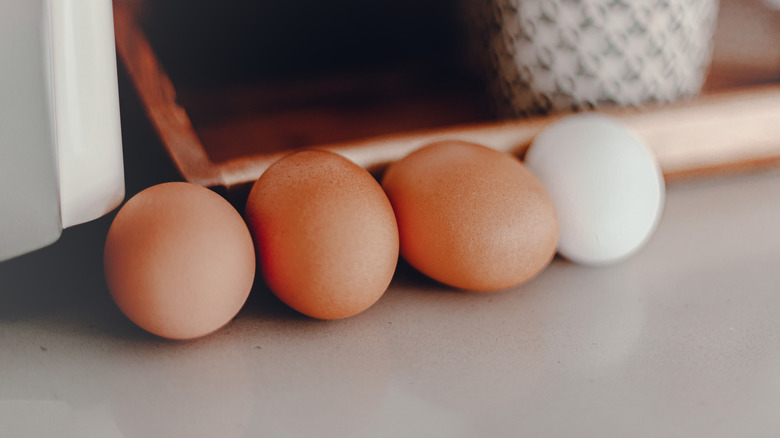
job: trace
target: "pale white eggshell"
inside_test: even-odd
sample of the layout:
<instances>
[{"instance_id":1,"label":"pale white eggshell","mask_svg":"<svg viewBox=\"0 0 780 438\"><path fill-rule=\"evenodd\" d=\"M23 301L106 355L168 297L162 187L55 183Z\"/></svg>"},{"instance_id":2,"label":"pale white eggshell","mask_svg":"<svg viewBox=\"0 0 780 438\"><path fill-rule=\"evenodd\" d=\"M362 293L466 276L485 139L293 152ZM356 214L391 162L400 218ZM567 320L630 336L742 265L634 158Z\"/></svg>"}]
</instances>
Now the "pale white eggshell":
<instances>
[{"instance_id":1,"label":"pale white eggshell","mask_svg":"<svg viewBox=\"0 0 780 438\"><path fill-rule=\"evenodd\" d=\"M525 164L542 182L552 196L558 214L560 234L558 244L558 253L575 262L590 265L602 265L621 261L638 251L650 238L657 226L663 210L665 187L663 176L653 154L646 145L625 126L613 117L597 114L580 114L566 117L552 124L535 138L525 157Z\"/></svg>"}]
</instances>

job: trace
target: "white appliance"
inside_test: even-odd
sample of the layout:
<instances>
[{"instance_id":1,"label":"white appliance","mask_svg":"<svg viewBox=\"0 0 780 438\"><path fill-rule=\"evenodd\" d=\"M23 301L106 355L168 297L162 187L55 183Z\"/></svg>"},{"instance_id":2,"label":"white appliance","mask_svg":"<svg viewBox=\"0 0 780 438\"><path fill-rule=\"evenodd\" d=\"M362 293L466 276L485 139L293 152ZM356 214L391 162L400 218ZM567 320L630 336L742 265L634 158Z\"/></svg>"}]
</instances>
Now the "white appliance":
<instances>
[{"instance_id":1,"label":"white appliance","mask_svg":"<svg viewBox=\"0 0 780 438\"><path fill-rule=\"evenodd\" d=\"M43 247L57 240L64 228L95 219L113 210L125 198L112 11L111 0L0 0L0 261Z\"/></svg>"}]
</instances>

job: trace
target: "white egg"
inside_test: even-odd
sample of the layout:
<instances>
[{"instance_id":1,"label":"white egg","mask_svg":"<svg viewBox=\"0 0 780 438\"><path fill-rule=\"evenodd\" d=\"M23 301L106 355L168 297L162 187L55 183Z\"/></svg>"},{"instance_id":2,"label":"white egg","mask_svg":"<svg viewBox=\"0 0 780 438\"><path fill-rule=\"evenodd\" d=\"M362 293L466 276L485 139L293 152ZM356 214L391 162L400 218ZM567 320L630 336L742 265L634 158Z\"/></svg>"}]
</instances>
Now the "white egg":
<instances>
[{"instance_id":1,"label":"white egg","mask_svg":"<svg viewBox=\"0 0 780 438\"><path fill-rule=\"evenodd\" d=\"M590 265L603 265L621 261L638 251L650 238L657 226L663 209L665 189L663 177L653 153L626 127L614 118L596 114L580 114L566 117L552 124L535 138L525 157L526 165L543 183L552 197L558 213L560 234L558 244L558 253L575 262Z\"/></svg>"}]
</instances>

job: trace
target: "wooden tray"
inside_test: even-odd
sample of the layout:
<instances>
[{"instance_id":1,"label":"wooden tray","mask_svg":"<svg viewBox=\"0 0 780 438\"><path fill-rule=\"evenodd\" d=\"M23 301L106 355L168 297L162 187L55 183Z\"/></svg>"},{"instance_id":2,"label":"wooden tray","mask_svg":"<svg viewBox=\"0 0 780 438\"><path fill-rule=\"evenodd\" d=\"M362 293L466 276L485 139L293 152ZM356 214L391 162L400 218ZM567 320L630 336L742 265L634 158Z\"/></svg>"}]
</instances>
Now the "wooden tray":
<instances>
[{"instance_id":1,"label":"wooden tray","mask_svg":"<svg viewBox=\"0 0 780 438\"><path fill-rule=\"evenodd\" d=\"M180 73L176 82L167 74L139 22L136 11L123 1L113 2L117 47L119 56L171 158L186 180L214 189L241 203L247 189L270 164L296 147L320 147L340 153L376 174L388 163L431 141L461 138L522 156L532 138L557 116L497 122L492 120L475 83L466 74L436 80L402 62L397 68L357 69L298 80L253 81L242 78L222 83L193 83ZM748 170L780 164L780 43L780 25L776 34L764 35L763 43L746 39L753 58L730 61L746 51L732 45L716 53L704 94L693 101L638 110L610 111L633 128L654 150L667 180L732 171ZM733 42L732 35L754 25L750 20L776 16L756 10L759 6L751 0L722 0L721 22L728 17L738 17L720 24L719 41ZM746 10L753 18L744 19Z\"/></svg>"}]
</instances>

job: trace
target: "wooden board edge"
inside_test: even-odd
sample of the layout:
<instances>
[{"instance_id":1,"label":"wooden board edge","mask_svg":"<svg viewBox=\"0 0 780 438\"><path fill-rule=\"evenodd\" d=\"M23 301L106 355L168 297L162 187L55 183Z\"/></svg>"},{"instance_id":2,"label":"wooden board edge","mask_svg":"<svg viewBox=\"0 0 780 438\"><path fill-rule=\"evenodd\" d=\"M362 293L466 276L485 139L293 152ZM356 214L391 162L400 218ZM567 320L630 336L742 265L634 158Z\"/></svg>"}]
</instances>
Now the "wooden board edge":
<instances>
[{"instance_id":1,"label":"wooden board edge","mask_svg":"<svg viewBox=\"0 0 780 438\"><path fill-rule=\"evenodd\" d=\"M185 109L177 103L175 87L159 61L129 7L122 1L113 1L115 34L117 53L143 105L152 124L167 150L174 164L185 179L191 182L208 187L224 184L219 169L210 161Z\"/></svg>"}]
</instances>

